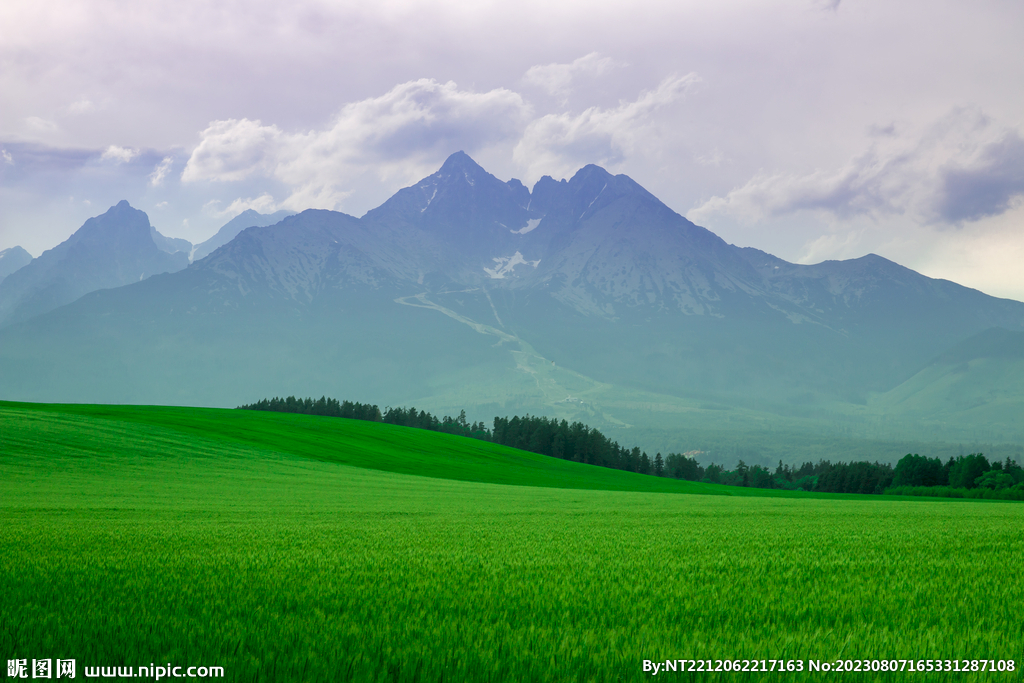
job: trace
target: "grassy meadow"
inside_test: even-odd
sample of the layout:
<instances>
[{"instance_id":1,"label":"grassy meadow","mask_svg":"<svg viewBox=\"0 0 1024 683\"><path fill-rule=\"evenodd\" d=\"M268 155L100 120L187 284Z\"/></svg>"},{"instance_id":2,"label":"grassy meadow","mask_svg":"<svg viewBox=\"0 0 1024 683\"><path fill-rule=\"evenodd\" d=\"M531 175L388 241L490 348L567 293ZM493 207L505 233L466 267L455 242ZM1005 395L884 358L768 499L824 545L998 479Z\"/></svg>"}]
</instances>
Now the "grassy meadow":
<instances>
[{"instance_id":1,"label":"grassy meadow","mask_svg":"<svg viewBox=\"0 0 1024 683\"><path fill-rule=\"evenodd\" d=\"M75 658L79 666L146 665L152 662L225 667L225 680L240 681L618 681L651 678L640 667L644 659L1014 659L1015 673L900 674L918 680L1020 680L1024 647L1024 581L1024 506L1014 503L812 495L758 496L764 492L671 481L572 463L437 433L338 419L243 411L105 406L52 406L0 403L0 650L9 658ZM811 674L658 674L671 680L758 680L776 675L787 680L893 680L893 674Z\"/></svg>"}]
</instances>

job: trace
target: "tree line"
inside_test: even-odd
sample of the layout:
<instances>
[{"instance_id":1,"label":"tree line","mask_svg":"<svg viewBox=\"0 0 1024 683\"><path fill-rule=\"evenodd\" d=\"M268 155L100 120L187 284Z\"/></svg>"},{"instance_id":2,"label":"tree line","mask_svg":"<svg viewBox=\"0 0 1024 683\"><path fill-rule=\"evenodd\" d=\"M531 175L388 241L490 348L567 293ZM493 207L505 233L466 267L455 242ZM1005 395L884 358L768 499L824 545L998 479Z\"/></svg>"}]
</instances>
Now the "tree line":
<instances>
[{"instance_id":1,"label":"tree line","mask_svg":"<svg viewBox=\"0 0 1024 683\"><path fill-rule=\"evenodd\" d=\"M379 422L383 420L378 406L347 401L340 402L336 399L323 397L317 400L311 398L297 399L294 395L284 398L264 399L255 403L241 406L237 409L292 413L345 418Z\"/></svg>"},{"instance_id":2,"label":"tree line","mask_svg":"<svg viewBox=\"0 0 1024 683\"><path fill-rule=\"evenodd\" d=\"M931 458L915 454L908 454L901 459L896 466L893 486L886 493L906 495L927 495L948 497L1024 499L1024 468L1008 457L1002 462L998 461L990 462L981 452L949 459L944 463L938 458Z\"/></svg>"},{"instance_id":3,"label":"tree line","mask_svg":"<svg viewBox=\"0 0 1024 683\"><path fill-rule=\"evenodd\" d=\"M727 470L715 463L703 468L695 459L682 455L670 454L668 458L668 469L670 476L693 481L769 489L796 490L841 493L881 494L891 485L893 478L893 467L887 464L864 462L833 462L820 459L818 463L806 462L795 468L780 462L774 470L758 465L747 466L741 459L734 470Z\"/></svg>"},{"instance_id":4,"label":"tree line","mask_svg":"<svg viewBox=\"0 0 1024 683\"><path fill-rule=\"evenodd\" d=\"M692 481L759 488L843 493L958 496L957 492L976 490L995 492L1001 497L1024 499L1024 469L1010 459L992 464L980 453L951 459L943 464L939 459L907 454L895 467L877 462L833 462L825 460L793 467L780 462L774 470L760 465L746 465L742 459L732 471L715 464L704 466L688 454L676 453L649 455L638 447L624 447L583 423L536 416L495 417L490 429L483 421L469 423L463 409L457 417L446 416L439 418L426 411L414 408L388 407L382 412L378 406L322 397L318 399L289 397L265 399L239 409L297 413L364 420L442 432L483 440L557 458L648 475L668 477ZM982 497L976 493L959 497Z\"/></svg>"}]
</instances>

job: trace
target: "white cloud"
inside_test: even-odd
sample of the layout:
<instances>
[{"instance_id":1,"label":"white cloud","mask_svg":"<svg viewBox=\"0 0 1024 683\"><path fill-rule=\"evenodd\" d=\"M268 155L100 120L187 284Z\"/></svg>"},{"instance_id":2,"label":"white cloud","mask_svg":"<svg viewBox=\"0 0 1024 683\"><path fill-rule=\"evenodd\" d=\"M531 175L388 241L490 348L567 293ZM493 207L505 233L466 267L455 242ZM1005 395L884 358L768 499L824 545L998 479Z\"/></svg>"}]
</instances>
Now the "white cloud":
<instances>
[{"instance_id":1,"label":"white cloud","mask_svg":"<svg viewBox=\"0 0 1024 683\"><path fill-rule=\"evenodd\" d=\"M5 149L0 150L0 155L2 155L4 162L9 165L13 165L14 161L12 155Z\"/></svg>"},{"instance_id":2,"label":"white cloud","mask_svg":"<svg viewBox=\"0 0 1024 683\"><path fill-rule=\"evenodd\" d=\"M761 172L723 197L716 196L686 214L690 219L700 223L720 213L748 223L808 211L826 214L844 221L863 216L875 220L895 216L906 216L918 223L953 225L1003 213L1024 196L1024 140L1018 131L996 125L978 110L956 109L918 134L900 134L891 127L864 152L840 168L803 173L781 172Z\"/></svg>"},{"instance_id":3,"label":"white cloud","mask_svg":"<svg viewBox=\"0 0 1024 683\"><path fill-rule=\"evenodd\" d=\"M157 209L162 209L160 210L167 208L169 204L168 203L167 201L161 201L155 205Z\"/></svg>"},{"instance_id":4,"label":"white cloud","mask_svg":"<svg viewBox=\"0 0 1024 683\"><path fill-rule=\"evenodd\" d=\"M68 114L75 115L80 115L94 111L96 109L96 105L88 99L83 97L77 100L67 107Z\"/></svg>"},{"instance_id":5,"label":"white cloud","mask_svg":"<svg viewBox=\"0 0 1024 683\"><path fill-rule=\"evenodd\" d=\"M545 173L564 178L584 164L614 165L633 153L643 139L648 118L655 110L680 100L701 78L692 73L684 76L665 79L657 89L641 93L637 101L621 103L617 108L606 109L591 107L577 115L571 113L549 114L531 122L513 152L513 159L527 171L526 176L531 181Z\"/></svg>"},{"instance_id":6,"label":"white cloud","mask_svg":"<svg viewBox=\"0 0 1024 683\"><path fill-rule=\"evenodd\" d=\"M155 187L160 186L170 170L173 162L173 157L169 156L165 156L149 176L149 182L150 186Z\"/></svg>"},{"instance_id":7,"label":"white cloud","mask_svg":"<svg viewBox=\"0 0 1024 683\"><path fill-rule=\"evenodd\" d=\"M57 130L57 124L51 121L35 116L31 116L24 119L29 128L38 133L49 133Z\"/></svg>"},{"instance_id":8,"label":"white cloud","mask_svg":"<svg viewBox=\"0 0 1024 683\"><path fill-rule=\"evenodd\" d=\"M182 180L186 182L202 180L234 181L243 179L257 172L272 173L277 159L282 153L285 144L283 132L275 126L265 126L259 121L229 119L212 122L201 134L202 140L192 153L182 174Z\"/></svg>"},{"instance_id":9,"label":"white cloud","mask_svg":"<svg viewBox=\"0 0 1024 683\"><path fill-rule=\"evenodd\" d=\"M570 90L574 79L582 75L595 77L600 76L615 67L622 66L608 57L603 57L597 52L592 52L567 64L559 64L537 65L530 68L522 78L525 84L538 86L551 94L563 94Z\"/></svg>"},{"instance_id":10,"label":"white cloud","mask_svg":"<svg viewBox=\"0 0 1024 683\"><path fill-rule=\"evenodd\" d=\"M696 163L703 166L720 167L725 160L726 160L721 150L716 147L704 155L696 155L692 158Z\"/></svg>"},{"instance_id":11,"label":"white cloud","mask_svg":"<svg viewBox=\"0 0 1024 683\"><path fill-rule=\"evenodd\" d=\"M248 119L215 121L203 132L200 144L195 148L181 177L186 183L205 180L234 181L257 175L272 177L290 187L293 193L279 205L288 208L337 208L349 192L350 184L370 168L382 180L415 181L451 152L462 149L472 152L516 137L521 132L530 110L519 94L501 88L481 93L459 89L455 82L440 83L429 78L400 84L382 96L345 105L327 129L295 134Z\"/></svg>"},{"instance_id":12,"label":"white cloud","mask_svg":"<svg viewBox=\"0 0 1024 683\"><path fill-rule=\"evenodd\" d=\"M233 217L249 209L266 214L275 212L281 208L269 193L265 193L255 198L236 198L226 209L219 209L220 200L212 200L206 203L203 208L209 214L218 218Z\"/></svg>"},{"instance_id":13,"label":"white cloud","mask_svg":"<svg viewBox=\"0 0 1024 683\"><path fill-rule=\"evenodd\" d=\"M865 234L865 228L852 228L842 232L823 234L805 244L796 262L807 264L819 263L827 259L845 258L853 258L863 255L863 241Z\"/></svg>"},{"instance_id":14,"label":"white cloud","mask_svg":"<svg viewBox=\"0 0 1024 683\"><path fill-rule=\"evenodd\" d=\"M119 164L129 162L139 154L139 150L135 149L122 147L115 145L111 145L101 154L101 159L112 161Z\"/></svg>"}]
</instances>

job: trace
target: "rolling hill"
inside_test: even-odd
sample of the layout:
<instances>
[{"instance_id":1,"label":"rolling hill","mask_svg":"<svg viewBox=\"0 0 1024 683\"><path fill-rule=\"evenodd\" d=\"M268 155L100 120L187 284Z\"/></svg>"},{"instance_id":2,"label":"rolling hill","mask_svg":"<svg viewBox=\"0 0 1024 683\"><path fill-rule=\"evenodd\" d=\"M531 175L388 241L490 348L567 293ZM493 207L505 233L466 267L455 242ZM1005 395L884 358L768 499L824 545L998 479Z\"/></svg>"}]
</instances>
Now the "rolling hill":
<instances>
[{"instance_id":1,"label":"rolling hill","mask_svg":"<svg viewBox=\"0 0 1024 683\"><path fill-rule=\"evenodd\" d=\"M125 458L126 462L148 457L190 459L200 453L202 458L274 457L314 461L387 472L461 481L525 486L622 491L653 491L715 495L769 495L808 496L800 492L768 492L652 477L557 459L469 438L410 428L356 420L276 413L180 407L31 404L0 402L3 453L10 460L42 458L56 450L65 456Z\"/></svg>"}]
</instances>

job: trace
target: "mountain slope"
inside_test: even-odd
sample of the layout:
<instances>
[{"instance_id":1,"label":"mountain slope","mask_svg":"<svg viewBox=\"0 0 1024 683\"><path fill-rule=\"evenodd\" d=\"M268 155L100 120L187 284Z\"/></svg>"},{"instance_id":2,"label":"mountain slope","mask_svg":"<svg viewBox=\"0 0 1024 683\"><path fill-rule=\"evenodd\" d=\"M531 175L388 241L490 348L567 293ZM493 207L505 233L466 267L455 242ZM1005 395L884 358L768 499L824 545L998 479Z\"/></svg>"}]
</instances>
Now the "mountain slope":
<instances>
[{"instance_id":1,"label":"mountain slope","mask_svg":"<svg viewBox=\"0 0 1024 683\"><path fill-rule=\"evenodd\" d=\"M1024 303L997 299L949 282L930 279L877 256L807 266L791 264L758 250L737 248L674 212L628 177L588 165L566 181L544 177L530 191L514 180L503 183L460 152L449 158L441 169L359 218L331 211L309 210L267 226L251 227L183 271L92 294L66 307L0 331L0 390L5 398L234 405L275 393L337 396L438 409L456 406L487 413L529 411L581 418L594 425L666 424L696 405L715 404L802 415L817 405L859 404L906 381L940 353L991 326L1024 332Z\"/></svg>"},{"instance_id":2,"label":"mountain slope","mask_svg":"<svg viewBox=\"0 0 1024 683\"><path fill-rule=\"evenodd\" d=\"M874 398L869 405L883 415L925 421L947 429L957 428L987 435L992 440L1003 440L1024 437L1024 333L997 328L991 328L962 342L935 358L911 378L886 393Z\"/></svg>"},{"instance_id":3,"label":"mountain slope","mask_svg":"<svg viewBox=\"0 0 1024 683\"><path fill-rule=\"evenodd\" d=\"M11 248L0 250L0 282L12 273L27 265L32 259L31 255L19 245Z\"/></svg>"},{"instance_id":4,"label":"mountain slope","mask_svg":"<svg viewBox=\"0 0 1024 683\"><path fill-rule=\"evenodd\" d=\"M492 372L513 372L513 360L476 332L424 308L398 305L394 299L408 292L397 284L392 273L404 263L364 251L372 236L358 219L335 212L309 210L272 226L250 228L213 254L180 272L155 276L129 286L93 292L68 306L0 331L0 381L4 396L34 399L118 402L235 405L266 393L298 392L352 394L384 404L393 399L436 394L465 383L475 368L486 367Z\"/></svg>"},{"instance_id":5,"label":"mountain slope","mask_svg":"<svg viewBox=\"0 0 1024 683\"><path fill-rule=\"evenodd\" d=\"M100 216L90 219L66 241L44 253L0 283L0 325L8 325L36 316L73 301L89 292L136 282L154 274L179 270L187 266L187 255L182 252L169 254L159 248L153 240L151 226L145 213L131 207L125 200Z\"/></svg>"},{"instance_id":6,"label":"mountain slope","mask_svg":"<svg viewBox=\"0 0 1024 683\"><path fill-rule=\"evenodd\" d=\"M284 210L275 212L271 214L262 214L252 209L247 209L229 221L207 240L196 245L190 256L191 260L200 260L232 240L243 230L249 227L273 225L293 213Z\"/></svg>"},{"instance_id":7,"label":"mountain slope","mask_svg":"<svg viewBox=\"0 0 1024 683\"><path fill-rule=\"evenodd\" d=\"M513 231L528 228L532 214L526 207L529 201L529 191L518 181L502 182L476 164L468 155L460 152L450 156L438 171L412 186L401 190L383 204L364 215L361 220L375 236L375 248L384 258L387 251L393 254L385 258L397 259L396 252L401 250L405 270L395 272L396 276L434 288L478 283L487 278L485 268L496 265L492 259L497 253L504 253L517 236Z\"/></svg>"},{"instance_id":8,"label":"mountain slope","mask_svg":"<svg viewBox=\"0 0 1024 683\"><path fill-rule=\"evenodd\" d=\"M977 331L1008 322L1015 327L1024 327L1021 302L993 297L949 281L927 277L874 254L846 261L827 261L813 265L791 264L759 250L747 248L740 250L776 293L821 320L845 330L865 325L934 324L952 313L967 320L971 328Z\"/></svg>"},{"instance_id":9,"label":"mountain slope","mask_svg":"<svg viewBox=\"0 0 1024 683\"><path fill-rule=\"evenodd\" d=\"M166 236L159 232L155 227L151 227L151 237L158 248L168 254L174 254L178 252L191 253L193 246L190 241L180 238L174 238Z\"/></svg>"},{"instance_id":10,"label":"mountain slope","mask_svg":"<svg viewBox=\"0 0 1024 683\"><path fill-rule=\"evenodd\" d=\"M783 402L808 400L808 393L860 401L870 392L886 390L915 373L928 359L957 342L994 324L1024 330L1024 303L997 299L952 283L928 278L876 256L805 266L788 263L757 250L737 248L684 219L626 176L613 176L597 166L584 167L568 182L542 178L533 189L528 209L541 218L514 248L524 262L513 270L477 280L477 292L433 293L436 302L494 321L528 341L544 355L603 381L671 394L760 396ZM513 246L497 255L513 257Z\"/></svg>"}]
</instances>

